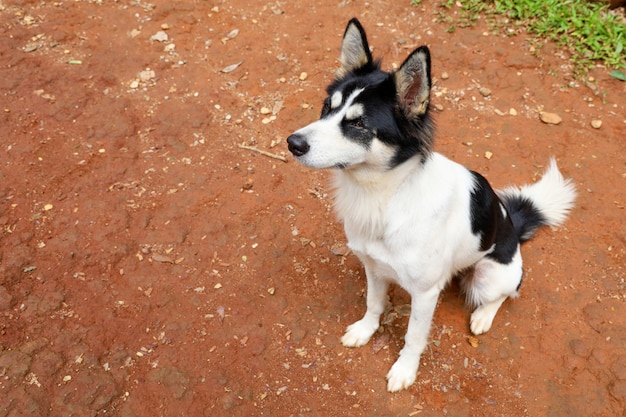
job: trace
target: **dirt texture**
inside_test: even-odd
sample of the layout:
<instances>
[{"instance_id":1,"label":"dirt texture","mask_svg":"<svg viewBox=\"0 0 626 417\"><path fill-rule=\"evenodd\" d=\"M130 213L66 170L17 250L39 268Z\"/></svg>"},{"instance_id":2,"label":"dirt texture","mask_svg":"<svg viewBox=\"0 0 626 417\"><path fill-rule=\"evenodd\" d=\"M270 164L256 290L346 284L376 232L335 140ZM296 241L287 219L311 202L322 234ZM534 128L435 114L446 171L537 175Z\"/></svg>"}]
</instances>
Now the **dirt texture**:
<instances>
[{"instance_id":1,"label":"dirt texture","mask_svg":"<svg viewBox=\"0 0 626 417\"><path fill-rule=\"evenodd\" d=\"M440 13L457 19L459 9L444 10L435 2L320 0L271 2L229 1L88 1L56 2L0 0L0 416L535 416L626 416L625 212L626 196L626 84L610 77L606 68L596 67L584 81L573 78L567 54L550 43L538 49L516 25L494 31L484 19L450 32ZM525 276L520 299L506 301L487 335L470 338L469 315L455 282L442 294L416 384L404 392L388 394L384 377L401 348L409 311L407 293L395 287L378 333L366 347L348 350L338 342L346 326L361 317L365 309L365 273L354 255L347 252L341 225L334 220L328 174L300 167L286 152L285 137L318 117L325 86L333 79L345 24L358 16L386 70L399 65L413 48L426 43L433 53L433 105L438 131L436 150L485 175L497 188L536 180L553 154L565 176L572 177L579 191L577 206L563 228L542 230L523 249Z\"/></svg>"}]
</instances>

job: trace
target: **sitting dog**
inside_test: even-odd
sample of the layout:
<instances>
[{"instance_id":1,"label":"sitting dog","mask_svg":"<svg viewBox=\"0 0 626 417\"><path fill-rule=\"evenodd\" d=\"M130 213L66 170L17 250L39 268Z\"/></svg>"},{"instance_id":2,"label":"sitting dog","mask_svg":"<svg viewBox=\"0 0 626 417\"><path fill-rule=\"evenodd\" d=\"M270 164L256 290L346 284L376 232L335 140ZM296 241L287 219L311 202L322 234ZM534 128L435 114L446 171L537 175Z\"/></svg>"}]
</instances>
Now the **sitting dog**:
<instances>
[{"instance_id":1,"label":"sitting dog","mask_svg":"<svg viewBox=\"0 0 626 417\"><path fill-rule=\"evenodd\" d=\"M364 30L358 20L352 19L347 25L341 47L340 66L335 79L327 88L328 95L323 104L320 119L298 130L287 138L288 148L299 162L311 168L334 170L335 210L344 224L349 246L363 264L367 280L367 309L362 319L350 325L341 340L344 346L357 347L366 344L379 327L379 319L385 308L388 285L395 282L411 295L411 312L404 345L397 360L387 374L388 391L393 392L407 388L415 381L421 355L427 344L432 319L440 292L457 273L473 268L473 273L461 279L461 286L471 307L470 331L477 335L488 331L501 304L509 297L516 298L522 281L521 243L531 238L540 225L561 225L575 201L575 188L571 181L563 178L553 158L540 181L520 188L510 187L496 193L484 177L433 151L434 127L429 109L431 84L430 51L425 45L415 49L395 72L384 72L372 57Z\"/></svg>"}]
</instances>

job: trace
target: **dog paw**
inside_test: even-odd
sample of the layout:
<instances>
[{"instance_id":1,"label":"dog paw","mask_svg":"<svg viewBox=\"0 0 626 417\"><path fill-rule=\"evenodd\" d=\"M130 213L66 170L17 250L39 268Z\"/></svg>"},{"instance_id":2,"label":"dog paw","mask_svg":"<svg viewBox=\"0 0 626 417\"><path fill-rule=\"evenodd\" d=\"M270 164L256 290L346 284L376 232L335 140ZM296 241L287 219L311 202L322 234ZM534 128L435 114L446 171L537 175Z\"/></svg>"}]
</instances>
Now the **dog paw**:
<instances>
[{"instance_id":1,"label":"dog paw","mask_svg":"<svg viewBox=\"0 0 626 417\"><path fill-rule=\"evenodd\" d=\"M401 357L399 358L390 369L386 377L388 382L387 389L390 392L397 392L407 388L415 382L419 364L416 366L412 366L403 362Z\"/></svg>"},{"instance_id":2,"label":"dog paw","mask_svg":"<svg viewBox=\"0 0 626 417\"><path fill-rule=\"evenodd\" d=\"M471 316L470 323L470 328L471 332L475 335L479 335L487 332L492 326L495 315L489 308L484 308L484 306L481 306L474 311Z\"/></svg>"},{"instance_id":3,"label":"dog paw","mask_svg":"<svg viewBox=\"0 0 626 417\"><path fill-rule=\"evenodd\" d=\"M360 320L347 327L346 332L341 339L341 343L346 347L359 347L364 345L367 343L378 327L378 324L370 324L362 320Z\"/></svg>"}]
</instances>

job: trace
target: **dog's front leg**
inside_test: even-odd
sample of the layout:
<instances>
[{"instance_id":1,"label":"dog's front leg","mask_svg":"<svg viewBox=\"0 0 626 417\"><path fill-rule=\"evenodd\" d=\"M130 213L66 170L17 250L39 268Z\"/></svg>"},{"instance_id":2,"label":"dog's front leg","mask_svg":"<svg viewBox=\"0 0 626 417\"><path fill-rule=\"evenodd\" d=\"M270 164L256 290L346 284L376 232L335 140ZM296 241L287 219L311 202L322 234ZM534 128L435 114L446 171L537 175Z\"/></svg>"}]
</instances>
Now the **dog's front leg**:
<instances>
[{"instance_id":1,"label":"dog's front leg","mask_svg":"<svg viewBox=\"0 0 626 417\"><path fill-rule=\"evenodd\" d=\"M433 288L426 292L413 293L411 303L411 312L407 332L405 336L405 344L398 359L391 368L387 375L388 384L387 389L391 392L395 392L409 387L415 381L420 361L420 357L427 344L432 318L436 307L440 289L438 288Z\"/></svg>"},{"instance_id":2,"label":"dog's front leg","mask_svg":"<svg viewBox=\"0 0 626 417\"><path fill-rule=\"evenodd\" d=\"M384 311L387 299L387 293L389 282L385 279L376 275L373 265L365 260L364 265L366 273L367 283L367 309L362 319L348 326L344 335L341 339L342 344L347 347L358 347L367 343L379 326L380 316Z\"/></svg>"}]
</instances>

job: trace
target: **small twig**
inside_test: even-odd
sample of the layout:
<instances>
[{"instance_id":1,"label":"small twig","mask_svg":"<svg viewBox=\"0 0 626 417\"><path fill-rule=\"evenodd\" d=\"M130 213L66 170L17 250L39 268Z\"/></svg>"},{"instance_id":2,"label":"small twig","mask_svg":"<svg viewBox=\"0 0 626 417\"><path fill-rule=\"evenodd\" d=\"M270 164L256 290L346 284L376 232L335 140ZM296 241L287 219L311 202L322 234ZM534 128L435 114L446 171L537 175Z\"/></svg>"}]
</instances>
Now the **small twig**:
<instances>
[{"instance_id":1,"label":"small twig","mask_svg":"<svg viewBox=\"0 0 626 417\"><path fill-rule=\"evenodd\" d=\"M287 158L283 157L285 156L278 155L262 150L255 147L242 144L238 144L237 146L242 149L244 149L256 152L271 158L280 160L284 162L288 162Z\"/></svg>"}]
</instances>

